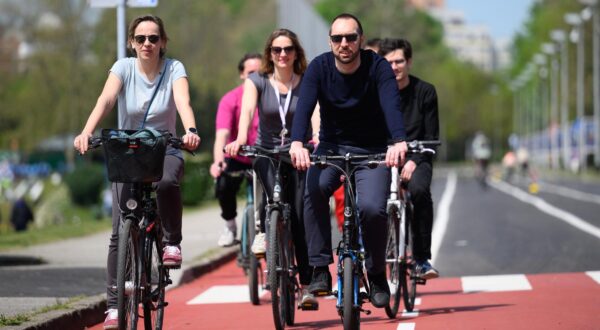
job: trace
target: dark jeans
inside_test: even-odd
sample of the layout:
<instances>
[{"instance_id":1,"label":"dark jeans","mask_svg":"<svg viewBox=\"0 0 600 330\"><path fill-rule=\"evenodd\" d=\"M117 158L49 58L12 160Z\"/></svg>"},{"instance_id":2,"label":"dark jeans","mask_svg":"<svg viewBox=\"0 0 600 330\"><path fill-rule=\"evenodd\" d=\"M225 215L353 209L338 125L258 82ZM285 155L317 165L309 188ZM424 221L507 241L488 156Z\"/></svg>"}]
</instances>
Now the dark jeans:
<instances>
[{"instance_id":1,"label":"dark jeans","mask_svg":"<svg viewBox=\"0 0 600 330\"><path fill-rule=\"evenodd\" d=\"M390 170L383 165L373 169L362 167L355 171L355 187L356 199L362 231L363 242L366 253L366 267L368 272L372 274L379 274L385 270L385 255L387 231L387 219L386 206L391 177ZM312 166L308 169L304 202L304 211L307 242L309 249L309 261L311 266L327 266L333 262L331 231L331 222L329 208L329 198L341 184L339 170L332 166L321 169L317 166ZM385 148L376 148L368 149L346 146L337 146L322 142L314 153L321 155L326 154L343 154L348 153L365 154L385 152ZM344 168L340 160L339 165Z\"/></svg>"},{"instance_id":2,"label":"dark jeans","mask_svg":"<svg viewBox=\"0 0 600 330\"><path fill-rule=\"evenodd\" d=\"M165 156L163 175L161 181L153 184L156 190L158 212L160 216L163 230L163 243L170 245L179 245L182 239L182 204L180 184L184 171L184 164L182 159L172 155ZM111 288L116 285L117 267L118 231L120 227L120 204L122 209L125 209L125 204L129 195L129 184L113 183L112 187L113 197L112 220L112 232L109 244L107 266L107 308L117 308L117 292Z\"/></svg>"},{"instance_id":3,"label":"dark jeans","mask_svg":"<svg viewBox=\"0 0 600 330\"><path fill-rule=\"evenodd\" d=\"M303 219L303 197L305 181L305 173L295 170L291 164L283 163L281 167L282 183L285 185L282 187L284 199L290 203L291 209L291 223L292 237L295 249L296 259L299 272L300 284L305 285L309 285L312 277L312 268L309 266ZM272 201L275 175L275 168L269 159L261 158L257 158L253 164L254 169L266 195L269 203ZM264 211L261 211L261 231L265 233L264 222Z\"/></svg>"},{"instance_id":4,"label":"dark jeans","mask_svg":"<svg viewBox=\"0 0 600 330\"><path fill-rule=\"evenodd\" d=\"M227 158L225 161L227 165L224 172L217 178L215 188L215 195L219 202L221 209L221 217L225 220L235 219L237 215L237 194L241 184L245 177L243 173L239 173L252 168L251 165L242 163L233 159ZM233 176L231 172L236 172Z\"/></svg>"},{"instance_id":5,"label":"dark jeans","mask_svg":"<svg viewBox=\"0 0 600 330\"><path fill-rule=\"evenodd\" d=\"M411 179L408 184L408 188L414 208L414 219L413 223L414 241L414 256L416 260L423 261L431 259L431 238L433 222L433 203L430 189L432 178L432 163L425 161L418 165L412 175Z\"/></svg>"}]
</instances>

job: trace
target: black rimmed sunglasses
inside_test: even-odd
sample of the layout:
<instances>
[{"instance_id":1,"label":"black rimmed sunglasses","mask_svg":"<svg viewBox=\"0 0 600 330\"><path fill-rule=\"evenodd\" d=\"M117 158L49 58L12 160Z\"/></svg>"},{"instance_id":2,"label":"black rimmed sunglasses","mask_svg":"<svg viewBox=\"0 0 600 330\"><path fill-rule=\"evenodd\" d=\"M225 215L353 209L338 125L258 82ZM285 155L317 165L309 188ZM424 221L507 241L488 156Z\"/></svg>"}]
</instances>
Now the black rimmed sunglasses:
<instances>
[{"instance_id":1,"label":"black rimmed sunglasses","mask_svg":"<svg viewBox=\"0 0 600 330\"><path fill-rule=\"evenodd\" d=\"M344 34L334 35L330 35L330 40L335 43L339 43L342 42L343 38L345 38L347 42L355 42L358 40L359 36L357 33L352 33L354 34Z\"/></svg>"},{"instance_id":2,"label":"black rimmed sunglasses","mask_svg":"<svg viewBox=\"0 0 600 330\"><path fill-rule=\"evenodd\" d=\"M149 36L142 35L138 35L134 36L135 43L141 44L145 43L146 39L147 39L153 44L157 43L160 39L160 36L158 35L147 35Z\"/></svg>"},{"instance_id":3,"label":"black rimmed sunglasses","mask_svg":"<svg viewBox=\"0 0 600 330\"><path fill-rule=\"evenodd\" d=\"M281 54L282 51L285 51L286 54L288 54L294 51L295 51L295 46L290 46L282 47L272 46L271 49L272 52L276 54Z\"/></svg>"}]
</instances>

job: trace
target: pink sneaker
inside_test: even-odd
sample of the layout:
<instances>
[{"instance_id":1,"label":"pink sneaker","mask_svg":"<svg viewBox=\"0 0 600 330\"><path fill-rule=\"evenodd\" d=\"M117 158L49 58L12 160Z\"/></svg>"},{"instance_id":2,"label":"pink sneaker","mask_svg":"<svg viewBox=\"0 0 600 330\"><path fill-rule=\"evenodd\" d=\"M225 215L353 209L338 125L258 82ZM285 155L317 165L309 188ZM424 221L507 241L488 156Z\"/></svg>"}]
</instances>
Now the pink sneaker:
<instances>
[{"instance_id":1,"label":"pink sneaker","mask_svg":"<svg viewBox=\"0 0 600 330\"><path fill-rule=\"evenodd\" d=\"M182 256L181 251L179 246L176 246L168 245L164 247L163 252L164 250L163 257L163 265L167 267L177 268L181 266L182 260Z\"/></svg>"},{"instance_id":2,"label":"pink sneaker","mask_svg":"<svg viewBox=\"0 0 600 330\"><path fill-rule=\"evenodd\" d=\"M118 310L116 309L109 309L104 313L107 314L103 324L103 329L107 330L110 329L118 329Z\"/></svg>"}]
</instances>

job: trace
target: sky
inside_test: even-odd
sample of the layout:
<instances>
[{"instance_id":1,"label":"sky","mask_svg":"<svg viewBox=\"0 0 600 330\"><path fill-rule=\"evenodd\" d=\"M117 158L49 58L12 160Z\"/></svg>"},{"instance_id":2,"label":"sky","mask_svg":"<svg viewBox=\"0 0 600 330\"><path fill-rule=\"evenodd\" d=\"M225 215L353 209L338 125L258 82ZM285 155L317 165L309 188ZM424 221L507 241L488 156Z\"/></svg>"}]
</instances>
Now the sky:
<instances>
[{"instance_id":1,"label":"sky","mask_svg":"<svg viewBox=\"0 0 600 330\"><path fill-rule=\"evenodd\" d=\"M515 33L522 28L523 24L529 18L529 10L532 4L536 0L446 0L446 9L462 11L467 24L480 24L487 25L490 33L494 39L498 40L505 39L512 39Z\"/></svg>"}]
</instances>

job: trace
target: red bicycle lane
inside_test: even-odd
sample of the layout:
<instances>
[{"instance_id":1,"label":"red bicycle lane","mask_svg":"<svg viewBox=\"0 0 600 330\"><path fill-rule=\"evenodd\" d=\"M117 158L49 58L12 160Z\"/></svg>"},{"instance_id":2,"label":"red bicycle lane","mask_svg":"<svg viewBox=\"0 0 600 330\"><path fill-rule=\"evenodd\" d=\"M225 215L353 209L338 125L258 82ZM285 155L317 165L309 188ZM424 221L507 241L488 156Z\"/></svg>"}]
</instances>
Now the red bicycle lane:
<instances>
[{"instance_id":1,"label":"red bicycle lane","mask_svg":"<svg viewBox=\"0 0 600 330\"><path fill-rule=\"evenodd\" d=\"M365 329L397 329L401 330L442 329L600 329L600 272L582 273L486 276L478 277L444 278L429 281L427 285L418 287L417 305L412 313L399 313L396 319L389 319L383 309L377 309L367 303L363 307L372 311L370 315L361 314L361 327ZM167 291L168 306L165 315L164 329L273 329L272 315L269 292L262 292L259 306L252 306L248 299L247 279L233 261L187 284ZM296 311L295 325L289 329L343 329L333 299L321 299L319 311ZM101 324L90 329L103 329Z\"/></svg>"}]
</instances>

